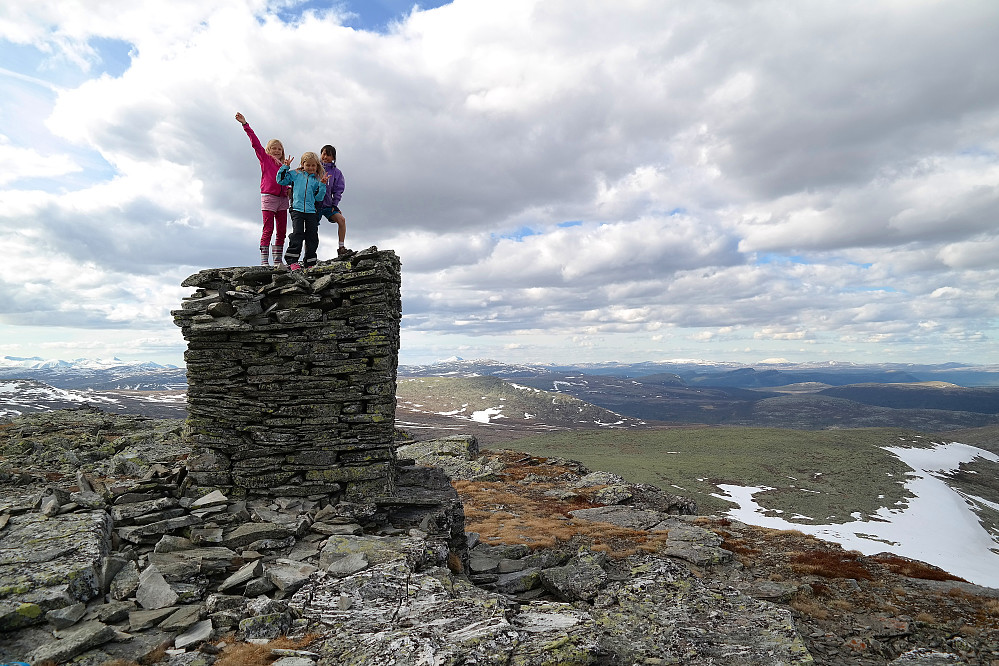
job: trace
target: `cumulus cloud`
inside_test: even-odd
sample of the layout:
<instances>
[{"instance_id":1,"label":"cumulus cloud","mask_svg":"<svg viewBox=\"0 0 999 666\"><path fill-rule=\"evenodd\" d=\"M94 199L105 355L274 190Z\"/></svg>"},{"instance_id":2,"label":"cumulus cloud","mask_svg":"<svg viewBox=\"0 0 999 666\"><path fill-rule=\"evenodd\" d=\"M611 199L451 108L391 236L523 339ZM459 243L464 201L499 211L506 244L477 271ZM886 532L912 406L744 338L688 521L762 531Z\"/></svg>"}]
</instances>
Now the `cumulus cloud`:
<instances>
[{"instance_id":1,"label":"cumulus cloud","mask_svg":"<svg viewBox=\"0 0 999 666\"><path fill-rule=\"evenodd\" d=\"M574 335L595 354L646 354L679 342L709 351L820 343L849 354L866 345L905 345L925 356L979 343L977 358L995 360L985 341L995 331L999 197L999 81L991 73L999 5L845 1L834 5L712 2L457 1L428 11L415 9L382 33L350 28L345 6L316 12L292 1L236 0L127 5L39 0L0 11L0 40L42 52L47 68L97 69L106 40L127 45L129 64L119 75L95 74L79 85L53 86L39 149L19 135L0 140L0 159L18 165L0 177L0 227L18 256L55 258L78 278L79 288L35 279L0 307L5 323L68 321L113 328L133 317L148 323L164 317L185 270L252 263L259 226L258 165L233 114L243 112L261 139L280 138L291 156L332 142L345 174L349 245L396 248L404 264L404 326L412 337L433 332L467 348L476 336L496 340L478 347L523 354ZM111 171L62 191L39 187L34 178L80 178L68 151L93 153ZM0 284L14 290L23 264L0 266ZM320 258L334 256L333 236L325 226ZM17 72L19 85L45 71ZM3 105L4 118L17 118L16 107ZM130 281L131 291L106 286Z\"/></svg>"}]
</instances>

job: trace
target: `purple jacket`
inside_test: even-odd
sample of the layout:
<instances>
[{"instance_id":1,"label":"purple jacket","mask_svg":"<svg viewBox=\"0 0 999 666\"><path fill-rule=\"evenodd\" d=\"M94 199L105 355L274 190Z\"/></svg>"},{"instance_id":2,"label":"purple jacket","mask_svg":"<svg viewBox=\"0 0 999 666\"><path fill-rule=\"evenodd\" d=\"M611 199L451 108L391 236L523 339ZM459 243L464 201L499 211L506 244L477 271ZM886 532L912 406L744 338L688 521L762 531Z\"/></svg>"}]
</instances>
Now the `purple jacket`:
<instances>
[{"instance_id":1,"label":"purple jacket","mask_svg":"<svg viewBox=\"0 0 999 666\"><path fill-rule=\"evenodd\" d=\"M250 140L252 146L257 156L261 170L260 192L263 194L270 194L278 196L283 196L287 195L287 188L280 186L276 181L276 176L279 169L282 165L278 162L267 152L247 122L243 127Z\"/></svg>"},{"instance_id":2,"label":"purple jacket","mask_svg":"<svg viewBox=\"0 0 999 666\"><path fill-rule=\"evenodd\" d=\"M327 191L324 199L322 203L322 207L337 207L341 199L345 187L345 183L343 175L340 169L335 166L335 162L327 163L323 162L322 165L328 176Z\"/></svg>"}]
</instances>

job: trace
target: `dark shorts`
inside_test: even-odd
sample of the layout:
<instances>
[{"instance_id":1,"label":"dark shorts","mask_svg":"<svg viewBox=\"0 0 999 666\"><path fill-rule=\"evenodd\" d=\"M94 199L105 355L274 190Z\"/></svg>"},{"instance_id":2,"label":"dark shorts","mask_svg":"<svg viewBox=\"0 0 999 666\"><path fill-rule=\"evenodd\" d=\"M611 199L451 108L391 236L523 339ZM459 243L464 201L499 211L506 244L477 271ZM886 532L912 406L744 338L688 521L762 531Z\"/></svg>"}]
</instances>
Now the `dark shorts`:
<instances>
[{"instance_id":1,"label":"dark shorts","mask_svg":"<svg viewBox=\"0 0 999 666\"><path fill-rule=\"evenodd\" d=\"M340 210L336 205L332 207L322 207L320 210L320 219L324 218L324 217L332 222L333 214L342 214Z\"/></svg>"}]
</instances>

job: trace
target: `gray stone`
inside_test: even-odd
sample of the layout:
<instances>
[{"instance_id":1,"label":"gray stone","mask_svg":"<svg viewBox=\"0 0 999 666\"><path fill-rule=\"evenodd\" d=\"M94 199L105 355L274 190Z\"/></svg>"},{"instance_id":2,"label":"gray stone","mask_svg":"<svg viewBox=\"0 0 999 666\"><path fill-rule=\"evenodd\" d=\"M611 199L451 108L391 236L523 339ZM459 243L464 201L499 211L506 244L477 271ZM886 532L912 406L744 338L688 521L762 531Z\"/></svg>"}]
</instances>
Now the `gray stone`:
<instances>
[{"instance_id":1,"label":"gray stone","mask_svg":"<svg viewBox=\"0 0 999 666\"><path fill-rule=\"evenodd\" d=\"M362 534L363 530L361 526L355 523L345 524L333 524L322 522L314 522L310 527L311 531L316 533L330 536L333 535L358 535Z\"/></svg>"},{"instance_id":2,"label":"gray stone","mask_svg":"<svg viewBox=\"0 0 999 666\"><path fill-rule=\"evenodd\" d=\"M572 602L579 601L589 601L594 599L609 576L593 558L586 558L582 561L578 560L564 566L546 569L541 572L541 584L550 592L562 601Z\"/></svg>"},{"instance_id":3,"label":"gray stone","mask_svg":"<svg viewBox=\"0 0 999 666\"><path fill-rule=\"evenodd\" d=\"M174 648L184 648L190 645L197 645L210 639L213 631L213 625L211 619L206 619L196 623L183 633L177 636L174 641Z\"/></svg>"},{"instance_id":4,"label":"gray stone","mask_svg":"<svg viewBox=\"0 0 999 666\"><path fill-rule=\"evenodd\" d=\"M283 559L278 559L275 564L266 567L266 577L281 591L289 594L299 589L318 568L309 564Z\"/></svg>"},{"instance_id":5,"label":"gray stone","mask_svg":"<svg viewBox=\"0 0 999 666\"><path fill-rule=\"evenodd\" d=\"M121 538L134 543L141 543L145 540L177 530L201 523L201 519L191 515L186 515L141 525L120 528L116 531Z\"/></svg>"},{"instance_id":6,"label":"gray stone","mask_svg":"<svg viewBox=\"0 0 999 666\"><path fill-rule=\"evenodd\" d=\"M169 583L180 582L189 580L197 576L201 573L201 565L199 561L195 560L178 558L176 561L161 561L153 563L165 580Z\"/></svg>"},{"instance_id":7,"label":"gray stone","mask_svg":"<svg viewBox=\"0 0 999 666\"><path fill-rule=\"evenodd\" d=\"M40 512L47 517L55 516L60 512L61 505L57 497L53 496L48 496L43 498L41 503Z\"/></svg>"},{"instance_id":8,"label":"gray stone","mask_svg":"<svg viewBox=\"0 0 999 666\"><path fill-rule=\"evenodd\" d=\"M502 558L474 553L470 554L469 563L469 568L470 572L475 574L492 572L496 571Z\"/></svg>"},{"instance_id":9,"label":"gray stone","mask_svg":"<svg viewBox=\"0 0 999 666\"><path fill-rule=\"evenodd\" d=\"M628 485L614 485L598 489L590 493L588 498L591 503L607 505L614 505L623 504L632 499L633 495Z\"/></svg>"},{"instance_id":10,"label":"gray stone","mask_svg":"<svg viewBox=\"0 0 999 666\"><path fill-rule=\"evenodd\" d=\"M114 624L125 620L130 612L136 610L136 604L131 601L112 601L100 605L88 613L87 619L95 619L106 624Z\"/></svg>"},{"instance_id":11,"label":"gray stone","mask_svg":"<svg viewBox=\"0 0 999 666\"><path fill-rule=\"evenodd\" d=\"M0 600L0 632L44 621L44 612L80 601L87 601L102 593L101 564L110 549L111 519L105 511L78 511L48 518L36 513L13 515L4 529L0 531Z\"/></svg>"},{"instance_id":12,"label":"gray stone","mask_svg":"<svg viewBox=\"0 0 999 666\"><path fill-rule=\"evenodd\" d=\"M261 575L263 571L263 566L261 560L254 560L246 564L220 584L217 589L221 592L238 586L246 583L252 579Z\"/></svg>"},{"instance_id":13,"label":"gray stone","mask_svg":"<svg viewBox=\"0 0 999 666\"><path fill-rule=\"evenodd\" d=\"M149 610L137 610L128 613L129 630L133 632L145 630L155 626L168 617L177 611L175 607L166 607L164 608Z\"/></svg>"},{"instance_id":14,"label":"gray stone","mask_svg":"<svg viewBox=\"0 0 999 666\"><path fill-rule=\"evenodd\" d=\"M228 499L221 491L217 489L199 498L192 503L191 508L196 509L227 504Z\"/></svg>"},{"instance_id":15,"label":"gray stone","mask_svg":"<svg viewBox=\"0 0 999 666\"><path fill-rule=\"evenodd\" d=\"M116 600L122 600L133 596L137 590L139 585L140 571L135 561L129 561L121 568L111 581L109 589L110 596Z\"/></svg>"},{"instance_id":16,"label":"gray stone","mask_svg":"<svg viewBox=\"0 0 999 666\"><path fill-rule=\"evenodd\" d=\"M283 657L272 663L272 666L315 666L316 661L310 658L294 656L289 656Z\"/></svg>"},{"instance_id":17,"label":"gray stone","mask_svg":"<svg viewBox=\"0 0 999 666\"><path fill-rule=\"evenodd\" d=\"M328 570L331 563L337 559L353 553L363 553L369 563L376 564L406 557L406 539L396 537L357 536L343 535L345 536L331 536L327 541L320 555L319 567ZM415 540L408 540L410 545L415 546L419 541Z\"/></svg>"},{"instance_id":18,"label":"gray stone","mask_svg":"<svg viewBox=\"0 0 999 666\"><path fill-rule=\"evenodd\" d=\"M193 528L190 533L190 539L193 545L206 545L222 544L223 532L222 528Z\"/></svg>"},{"instance_id":19,"label":"gray stone","mask_svg":"<svg viewBox=\"0 0 999 666\"><path fill-rule=\"evenodd\" d=\"M223 541L224 546L230 548L239 548L262 539L283 539L293 535L292 531L284 526L273 523L247 523L238 527L224 536Z\"/></svg>"},{"instance_id":20,"label":"gray stone","mask_svg":"<svg viewBox=\"0 0 999 666\"><path fill-rule=\"evenodd\" d=\"M136 600L144 609L158 609L177 604L178 596L157 569L155 565L151 565L141 572L139 579L139 584L136 594Z\"/></svg>"},{"instance_id":21,"label":"gray stone","mask_svg":"<svg viewBox=\"0 0 999 666\"><path fill-rule=\"evenodd\" d=\"M56 663L64 663L90 649L116 639L117 633L113 628L98 622L90 622L79 626L75 631L66 634L60 639L43 645L34 650L28 657L31 663L37 663L49 661Z\"/></svg>"},{"instance_id":22,"label":"gray stone","mask_svg":"<svg viewBox=\"0 0 999 666\"><path fill-rule=\"evenodd\" d=\"M188 550L193 547L193 543L188 538L171 535L164 535L156 544L154 548L154 552L159 553L167 553Z\"/></svg>"},{"instance_id":23,"label":"gray stone","mask_svg":"<svg viewBox=\"0 0 999 666\"><path fill-rule=\"evenodd\" d=\"M504 594L513 595L523 593L541 586L542 584L540 569L528 569L521 571L499 575L493 586L496 591Z\"/></svg>"},{"instance_id":24,"label":"gray stone","mask_svg":"<svg viewBox=\"0 0 999 666\"><path fill-rule=\"evenodd\" d=\"M292 618L290 614L286 612L259 614L239 621L239 632L244 640L257 639L267 639L271 640L287 633L291 629Z\"/></svg>"},{"instance_id":25,"label":"gray stone","mask_svg":"<svg viewBox=\"0 0 999 666\"><path fill-rule=\"evenodd\" d=\"M245 596L250 597L254 597L271 592L277 588L267 577L258 577L247 582L244 591Z\"/></svg>"},{"instance_id":26,"label":"gray stone","mask_svg":"<svg viewBox=\"0 0 999 666\"><path fill-rule=\"evenodd\" d=\"M517 572L528 568L527 564L521 560L501 559L496 568L496 573L503 574Z\"/></svg>"},{"instance_id":27,"label":"gray stone","mask_svg":"<svg viewBox=\"0 0 999 666\"><path fill-rule=\"evenodd\" d=\"M583 476L576 482L571 485L575 488L581 488L597 486L612 486L624 484L624 479L616 474L604 471L594 471Z\"/></svg>"},{"instance_id":28,"label":"gray stone","mask_svg":"<svg viewBox=\"0 0 999 666\"><path fill-rule=\"evenodd\" d=\"M326 571L335 576L349 576L368 567L369 563L367 557L364 553L356 552L337 558L330 559L323 567Z\"/></svg>"},{"instance_id":29,"label":"gray stone","mask_svg":"<svg viewBox=\"0 0 999 666\"><path fill-rule=\"evenodd\" d=\"M598 597L599 607L537 600L510 606L504 598L455 578L445 569L414 570L402 559L379 564L348 577L314 576L291 600L305 618L338 627L324 638L323 652L341 665L439 663L521 664L525 666L671 663L700 666L723 663L808 665L814 662L793 627L789 611L739 595L725 596L711 592L683 566L663 557L631 556L622 565L633 574L628 580L609 581ZM364 635L363 645L358 644L357 635ZM352 604L338 603L346 597Z\"/></svg>"},{"instance_id":30,"label":"gray stone","mask_svg":"<svg viewBox=\"0 0 999 666\"><path fill-rule=\"evenodd\" d=\"M45 618L58 629L65 629L76 623L83 618L86 613L86 605L81 602L59 609L54 609L47 612Z\"/></svg>"},{"instance_id":31,"label":"gray stone","mask_svg":"<svg viewBox=\"0 0 999 666\"><path fill-rule=\"evenodd\" d=\"M100 573L101 589L103 594L107 594L110 590L111 583L117 575L127 563L128 560L114 555L110 555L101 562ZM136 573L136 583L137 581L137 571Z\"/></svg>"},{"instance_id":32,"label":"gray stone","mask_svg":"<svg viewBox=\"0 0 999 666\"><path fill-rule=\"evenodd\" d=\"M159 624L159 628L168 631L176 631L180 632L185 631L199 621L200 614L203 608L201 604L194 604L179 607L167 618Z\"/></svg>"},{"instance_id":33,"label":"gray stone","mask_svg":"<svg viewBox=\"0 0 999 666\"><path fill-rule=\"evenodd\" d=\"M289 548L296 542L295 537L291 536L282 539L264 539L252 542L246 548L244 555L249 551L254 551L258 552L282 550Z\"/></svg>"},{"instance_id":34,"label":"gray stone","mask_svg":"<svg viewBox=\"0 0 999 666\"><path fill-rule=\"evenodd\" d=\"M79 506L91 509L101 509L105 508L107 504L103 496L92 491L78 491L70 494L70 500Z\"/></svg>"},{"instance_id":35,"label":"gray stone","mask_svg":"<svg viewBox=\"0 0 999 666\"><path fill-rule=\"evenodd\" d=\"M647 530L663 521L664 516L657 512L625 506L607 506L597 508L576 510L569 513L572 517L583 520L608 523L622 527L638 530Z\"/></svg>"},{"instance_id":36,"label":"gray stone","mask_svg":"<svg viewBox=\"0 0 999 666\"><path fill-rule=\"evenodd\" d=\"M953 666L957 664L967 664L966 661L957 655L941 652L928 648L917 648L912 650L908 651L889 663L889 666Z\"/></svg>"},{"instance_id":37,"label":"gray stone","mask_svg":"<svg viewBox=\"0 0 999 666\"><path fill-rule=\"evenodd\" d=\"M154 499L135 503L124 504L113 506L110 511L112 517L117 525L127 525L132 520L140 516L156 513L164 510L179 506L179 501L171 497L162 497Z\"/></svg>"}]
</instances>

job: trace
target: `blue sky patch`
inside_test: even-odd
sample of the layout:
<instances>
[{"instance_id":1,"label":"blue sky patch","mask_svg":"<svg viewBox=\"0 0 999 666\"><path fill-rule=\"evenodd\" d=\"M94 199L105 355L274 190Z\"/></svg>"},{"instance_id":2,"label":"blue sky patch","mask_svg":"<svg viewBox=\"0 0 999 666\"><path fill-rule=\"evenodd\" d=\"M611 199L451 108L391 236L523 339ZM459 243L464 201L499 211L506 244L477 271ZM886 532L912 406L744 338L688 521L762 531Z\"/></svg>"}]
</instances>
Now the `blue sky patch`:
<instances>
[{"instance_id":1,"label":"blue sky patch","mask_svg":"<svg viewBox=\"0 0 999 666\"><path fill-rule=\"evenodd\" d=\"M811 265L816 262L809 260L802 256L798 255L788 255L773 253L764 253L756 256L755 261L756 265L783 264L785 265L790 264Z\"/></svg>"},{"instance_id":2,"label":"blue sky patch","mask_svg":"<svg viewBox=\"0 0 999 666\"><path fill-rule=\"evenodd\" d=\"M106 74L112 77L118 77L125 73L131 64L131 54L134 47L131 43L116 39L100 38L93 38L88 42L98 52L101 62L93 64L93 68L96 72Z\"/></svg>"},{"instance_id":3,"label":"blue sky patch","mask_svg":"<svg viewBox=\"0 0 999 666\"><path fill-rule=\"evenodd\" d=\"M3 64L2 69L19 74L30 79L37 79L39 85L63 87L75 87L102 74L117 77L124 73L130 65L132 45L122 40L102 38L92 38L88 43L98 55L90 60L90 71L85 71L60 54L46 53L31 45L22 45L0 40L0 60Z\"/></svg>"},{"instance_id":4,"label":"blue sky patch","mask_svg":"<svg viewBox=\"0 0 999 666\"><path fill-rule=\"evenodd\" d=\"M512 231L504 233L491 235L495 239L503 239L519 241L526 237L540 234L541 232L535 230L527 226L522 226Z\"/></svg>"},{"instance_id":5,"label":"blue sky patch","mask_svg":"<svg viewBox=\"0 0 999 666\"><path fill-rule=\"evenodd\" d=\"M451 3L443 1L431 0L424 2L415 2L411 0L346 0L336 3L320 0L308 0L278 12L279 19L288 22L295 22L306 11L324 11L336 6L354 15L343 23L355 29L379 33L387 33L389 25L394 21L398 21L409 15L413 7L417 5L423 10L436 8Z\"/></svg>"}]
</instances>

